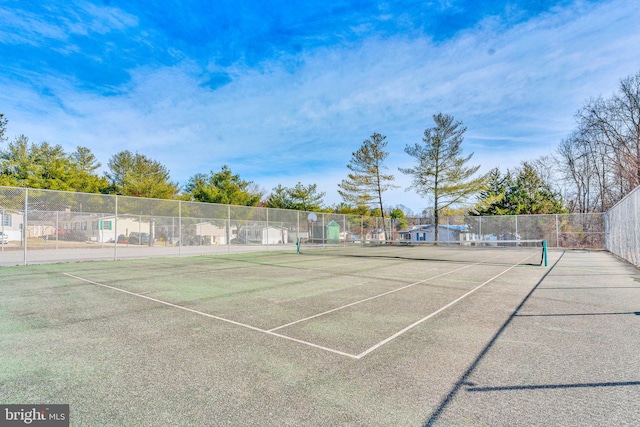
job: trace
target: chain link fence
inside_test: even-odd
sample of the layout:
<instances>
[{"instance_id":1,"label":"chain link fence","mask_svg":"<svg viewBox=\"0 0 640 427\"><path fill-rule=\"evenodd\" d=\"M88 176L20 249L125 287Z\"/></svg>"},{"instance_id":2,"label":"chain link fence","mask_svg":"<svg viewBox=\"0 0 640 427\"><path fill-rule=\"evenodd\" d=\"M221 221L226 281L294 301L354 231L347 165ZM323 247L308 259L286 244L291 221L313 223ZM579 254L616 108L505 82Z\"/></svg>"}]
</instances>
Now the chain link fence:
<instances>
[{"instance_id":1,"label":"chain link fence","mask_svg":"<svg viewBox=\"0 0 640 427\"><path fill-rule=\"evenodd\" d=\"M8 187L0 187L0 265L10 265L42 263L219 254L280 249L294 250L298 239L317 244L416 239L429 240L429 232L434 232L431 218L382 219L372 217L179 201ZM489 240L546 239L550 247L605 249L605 214L570 214L481 217L465 216L450 216L441 218L440 240L468 241ZM630 223L610 213L607 224L611 232L626 236L627 231L617 231L612 228L612 222ZM632 223L628 235L635 236L636 223ZM634 260L638 259L638 247L636 238Z\"/></svg>"},{"instance_id":2,"label":"chain link fence","mask_svg":"<svg viewBox=\"0 0 640 427\"><path fill-rule=\"evenodd\" d=\"M640 223L640 187L638 187L619 202L606 213L606 232L607 238L606 245L606 249L612 253L628 261L636 266L640 267L640 238L638 235Z\"/></svg>"}]
</instances>

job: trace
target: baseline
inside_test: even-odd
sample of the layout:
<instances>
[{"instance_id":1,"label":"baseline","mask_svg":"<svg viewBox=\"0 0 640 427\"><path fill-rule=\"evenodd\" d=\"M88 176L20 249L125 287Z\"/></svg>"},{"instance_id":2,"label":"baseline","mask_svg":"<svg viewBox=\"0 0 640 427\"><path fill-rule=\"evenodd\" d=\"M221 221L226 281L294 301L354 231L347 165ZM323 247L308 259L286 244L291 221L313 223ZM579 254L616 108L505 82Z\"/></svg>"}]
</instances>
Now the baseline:
<instances>
[{"instance_id":1,"label":"baseline","mask_svg":"<svg viewBox=\"0 0 640 427\"><path fill-rule=\"evenodd\" d=\"M164 305L248 329L284 339L343 356L358 360L388 343L459 302L491 282L524 262L534 255L529 255L524 259L501 272L441 308L419 320L357 355L334 349L274 332L279 329L327 314L361 303L375 299L416 285L440 277L468 268L477 264L468 265L406 286L358 301L281 326L267 330L229 319L207 313L169 302L102 283L68 273L62 274L74 279L98 286L117 291Z\"/></svg>"},{"instance_id":2,"label":"baseline","mask_svg":"<svg viewBox=\"0 0 640 427\"><path fill-rule=\"evenodd\" d=\"M326 351L345 356L356 359L359 358L355 355L351 354L312 343L266 330L253 326L200 311L144 295L94 281L67 273L62 273L66 276L88 283L124 293L151 301L171 307L186 311L231 324L259 332L265 333L269 335L275 336L306 345Z\"/></svg>"}]
</instances>

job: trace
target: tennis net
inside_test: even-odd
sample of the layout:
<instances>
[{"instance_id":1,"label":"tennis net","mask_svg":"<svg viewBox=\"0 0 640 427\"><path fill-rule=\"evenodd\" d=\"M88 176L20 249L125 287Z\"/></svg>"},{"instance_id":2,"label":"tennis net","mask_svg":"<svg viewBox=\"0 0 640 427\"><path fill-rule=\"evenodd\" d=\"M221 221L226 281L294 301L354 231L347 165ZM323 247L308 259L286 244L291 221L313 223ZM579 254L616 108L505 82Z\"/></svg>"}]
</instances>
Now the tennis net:
<instances>
[{"instance_id":1,"label":"tennis net","mask_svg":"<svg viewBox=\"0 0 640 427\"><path fill-rule=\"evenodd\" d=\"M335 242L299 239L296 246L297 253L302 254L337 256L391 258L418 261L434 261L449 262L547 266L547 246L545 240L509 240L457 241L447 241L435 242L423 241L381 240L346 242Z\"/></svg>"}]
</instances>

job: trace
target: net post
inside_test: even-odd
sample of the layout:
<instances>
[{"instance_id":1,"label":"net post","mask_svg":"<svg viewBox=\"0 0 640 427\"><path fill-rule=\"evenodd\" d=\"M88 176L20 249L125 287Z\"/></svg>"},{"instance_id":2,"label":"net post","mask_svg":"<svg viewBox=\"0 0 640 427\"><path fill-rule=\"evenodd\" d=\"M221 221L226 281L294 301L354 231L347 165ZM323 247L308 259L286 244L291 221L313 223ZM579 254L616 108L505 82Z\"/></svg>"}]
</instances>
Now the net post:
<instances>
[{"instance_id":1,"label":"net post","mask_svg":"<svg viewBox=\"0 0 640 427\"><path fill-rule=\"evenodd\" d=\"M545 240L543 240L543 258L544 266L547 267L548 265L548 256L547 241Z\"/></svg>"}]
</instances>

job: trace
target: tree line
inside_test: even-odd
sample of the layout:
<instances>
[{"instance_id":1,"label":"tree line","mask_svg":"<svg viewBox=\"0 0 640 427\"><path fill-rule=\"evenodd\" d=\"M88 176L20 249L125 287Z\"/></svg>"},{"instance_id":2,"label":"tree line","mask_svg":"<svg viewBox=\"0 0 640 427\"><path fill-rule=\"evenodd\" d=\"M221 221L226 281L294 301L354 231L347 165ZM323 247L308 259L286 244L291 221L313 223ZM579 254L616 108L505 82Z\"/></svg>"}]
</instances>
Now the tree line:
<instances>
[{"instance_id":1,"label":"tree line","mask_svg":"<svg viewBox=\"0 0 640 427\"><path fill-rule=\"evenodd\" d=\"M616 92L608 98L600 97L588 100L576 114L576 129L560 145L554 158L560 169L560 176L568 203L568 208L575 212L605 212L640 184L640 71L634 75L622 79Z\"/></svg>"},{"instance_id":2,"label":"tree line","mask_svg":"<svg viewBox=\"0 0 640 427\"><path fill-rule=\"evenodd\" d=\"M433 114L434 125L424 131L421 143L406 145L404 152L415 160L414 166L397 170L412 177L409 189L431 200L433 216L437 224L441 215L462 206L471 215L500 215L578 212L582 213L606 211L640 183L640 72L622 80L617 92L610 97L588 100L576 115L576 129L560 143L556 151L537 159L522 162L520 166L503 172L496 168L485 174L477 175L480 165L467 166L474 153L464 156L461 148L467 128L450 114ZM0 112L0 142L7 144L0 151L0 185L181 200L249 206L359 214L399 218L413 214L402 207L392 208L384 204L384 193L397 187L385 163L388 156L386 136L375 132L352 153L346 177L337 187L343 202L333 206L325 206L323 200L326 193L318 191L317 185L298 183L291 187L279 185L268 194L256 184L242 178L225 165L218 171L194 174L182 188L171 180L169 170L162 164L144 155L126 150L115 154L109 159L106 172L100 176L97 171L101 166L89 148L80 146L72 153L66 153L60 145L30 142L23 134L8 143L5 135L7 120Z\"/></svg>"}]
</instances>

